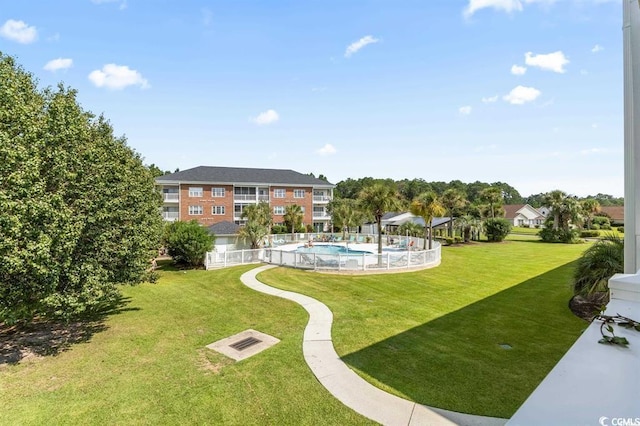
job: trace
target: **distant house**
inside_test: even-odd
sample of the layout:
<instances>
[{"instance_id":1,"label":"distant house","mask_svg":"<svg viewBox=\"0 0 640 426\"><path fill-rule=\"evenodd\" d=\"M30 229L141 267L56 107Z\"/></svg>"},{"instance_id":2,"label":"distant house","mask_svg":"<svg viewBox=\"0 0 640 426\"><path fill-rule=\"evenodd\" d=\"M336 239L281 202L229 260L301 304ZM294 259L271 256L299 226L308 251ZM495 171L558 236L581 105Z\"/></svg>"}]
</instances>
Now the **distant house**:
<instances>
[{"instance_id":1,"label":"distant house","mask_svg":"<svg viewBox=\"0 0 640 426\"><path fill-rule=\"evenodd\" d=\"M600 212L606 214L610 218L612 225L620 226L624 226L624 206L600 206Z\"/></svg>"},{"instance_id":2,"label":"distant house","mask_svg":"<svg viewBox=\"0 0 640 426\"><path fill-rule=\"evenodd\" d=\"M510 221L513 226L528 226L533 227L543 225L549 210L547 209L543 212L527 204L514 204L510 205L504 205L503 207L505 211L505 218Z\"/></svg>"}]
</instances>

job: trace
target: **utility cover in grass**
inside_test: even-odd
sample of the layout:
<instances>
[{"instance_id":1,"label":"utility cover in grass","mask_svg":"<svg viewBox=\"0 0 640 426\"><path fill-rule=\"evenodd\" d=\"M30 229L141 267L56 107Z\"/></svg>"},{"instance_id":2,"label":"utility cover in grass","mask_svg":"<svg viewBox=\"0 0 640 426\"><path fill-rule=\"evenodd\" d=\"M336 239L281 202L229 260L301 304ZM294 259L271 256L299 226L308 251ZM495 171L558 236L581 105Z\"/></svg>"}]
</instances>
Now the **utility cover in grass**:
<instances>
[{"instance_id":1,"label":"utility cover in grass","mask_svg":"<svg viewBox=\"0 0 640 426\"><path fill-rule=\"evenodd\" d=\"M249 329L235 335L217 341L206 346L208 348L216 351L237 361L245 359L257 354L270 347L280 342L280 340L272 336L250 329Z\"/></svg>"}]
</instances>

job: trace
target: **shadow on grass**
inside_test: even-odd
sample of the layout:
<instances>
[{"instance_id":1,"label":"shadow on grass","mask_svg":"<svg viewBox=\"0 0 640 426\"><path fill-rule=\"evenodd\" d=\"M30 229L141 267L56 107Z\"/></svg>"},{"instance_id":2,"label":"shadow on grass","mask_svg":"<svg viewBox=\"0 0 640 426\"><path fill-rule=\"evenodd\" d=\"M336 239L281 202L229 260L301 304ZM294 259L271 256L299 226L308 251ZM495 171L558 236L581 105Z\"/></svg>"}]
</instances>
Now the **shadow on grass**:
<instances>
[{"instance_id":1,"label":"shadow on grass","mask_svg":"<svg viewBox=\"0 0 640 426\"><path fill-rule=\"evenodd\" d=\"M400 394L419 403L461 412L506 418L510 417L569 348L587 324L575 317L567 307L571 293L568 283L575 262L571 262L460 309L342 357L347 364Z\"/></svg>"},{"instance_id":2,"label":"shadow on grass","mask_svg":"<svg viewBox=\"0 0 640 426\"><path fill-rule=\"evenodd\" d=\"M64 321L49 321L35 320L29 323L18 326L8 327L0 324L0 367L7 364L16 364L24 360L36 357L49 356L54 356L69 349L72 345L90 341L93 335L107 329L105 322L107 317L131 310L136 310L140 308L127 308L130 299L120 296L112 304L105 306L102 310L68 322Z\"/></svg>"}]
</instances>

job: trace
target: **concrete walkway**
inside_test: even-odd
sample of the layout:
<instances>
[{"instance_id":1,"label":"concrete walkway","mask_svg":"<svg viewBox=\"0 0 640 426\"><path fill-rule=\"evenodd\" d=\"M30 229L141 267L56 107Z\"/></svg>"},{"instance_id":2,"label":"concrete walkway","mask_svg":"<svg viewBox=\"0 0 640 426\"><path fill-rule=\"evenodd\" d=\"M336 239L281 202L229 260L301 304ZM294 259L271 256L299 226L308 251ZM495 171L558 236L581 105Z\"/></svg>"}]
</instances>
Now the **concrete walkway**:
<instances>
[{"instance_id":1,"label":"concrete walkway","mask_svg":"<svg viewBox=\"0 0 640 426\"><path fill-rule=\"evenodd\" d=\"M310 297L289 291L285 291L263 284L256 279L256 274L276 266L270 265L253 269L243 274L240 279L245 285L257 291L297 302L309 313L309 321L304 331L303 344L303 353L305 360L318 380L330 393L344 404L365 417L385 425L443 425L500 426L506 424L506 419L469 415L425 406L390 394L372 385L356 374L340 359L333 346L331 334L333 315L326 305Z\"/></svg>"}]
</instances>

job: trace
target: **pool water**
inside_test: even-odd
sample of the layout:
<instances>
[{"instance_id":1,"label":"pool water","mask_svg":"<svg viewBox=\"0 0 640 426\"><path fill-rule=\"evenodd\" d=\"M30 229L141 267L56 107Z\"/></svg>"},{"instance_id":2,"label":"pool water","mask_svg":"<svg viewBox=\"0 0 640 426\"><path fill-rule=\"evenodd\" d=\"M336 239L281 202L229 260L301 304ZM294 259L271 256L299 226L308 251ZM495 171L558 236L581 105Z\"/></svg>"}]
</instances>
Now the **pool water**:
<instances>
[{"instance_id":1,"label":"pool water","mask_svg":"<svg viewBox=\"0 0 640 426\"><path fill-rule=\"evenodd\" d=\"M327 254L333 255L342 254L374 254L370 251L358 250L354 250L347 247L340 245L320 244L314 245L310 247L301 246L296 249L295 252L302 253Z\"/></svg>"}]
</instances>

